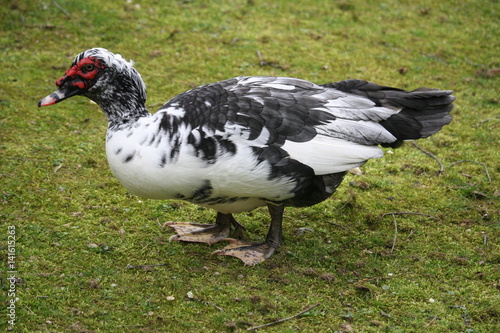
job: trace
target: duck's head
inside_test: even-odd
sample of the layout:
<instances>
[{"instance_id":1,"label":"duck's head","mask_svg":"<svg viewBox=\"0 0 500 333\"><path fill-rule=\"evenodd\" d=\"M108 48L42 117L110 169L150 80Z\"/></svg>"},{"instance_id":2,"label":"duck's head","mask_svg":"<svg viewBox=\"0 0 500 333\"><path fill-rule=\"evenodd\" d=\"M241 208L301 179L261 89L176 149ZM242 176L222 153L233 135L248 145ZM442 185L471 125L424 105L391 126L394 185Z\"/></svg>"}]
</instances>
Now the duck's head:
<instances>
[{"instance_id":1,"label":"duck's head","mask_svg":"<svg viewBox=\"0 0 500 333\"><path fill-rule=\"evenodd\" d=\"M110 105L115 103L128 104L127 101L145 102L146 94L145 86L139 73L132 67L133 63L125 60L121 55L112 53L105 49L101 48L94 48L85 51L76 56L70 67L61 78L56 81L56 85L59 87L56 91L39 101L38 106L46 106L55 104L73 96L80 95L85 96L91 99L101 106L105 110Z\"/></svg>"}]
</instances>

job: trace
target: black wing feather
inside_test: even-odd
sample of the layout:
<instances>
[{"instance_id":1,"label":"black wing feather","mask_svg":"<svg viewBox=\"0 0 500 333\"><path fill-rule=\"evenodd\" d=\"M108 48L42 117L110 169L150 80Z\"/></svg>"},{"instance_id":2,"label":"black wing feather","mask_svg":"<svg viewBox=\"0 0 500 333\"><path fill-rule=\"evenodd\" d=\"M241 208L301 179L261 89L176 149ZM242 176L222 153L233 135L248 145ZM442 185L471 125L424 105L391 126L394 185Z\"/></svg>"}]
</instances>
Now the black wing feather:
<instances>
[{"instance_id":1,"label":"black wing feather","mask_svg":"<svg viewBox=\"0 0 500 333\"><path fill-rule=\"evenodd\" d=\"M331 100L342 97L346 103L354 102L352 110L359 113L362 108L370 109L370 103L399 112L377 122L397 139L393 142L378 142L367 137L365 141L392 147L398 146L405 140L427 137L435 133L451 121L450 113L454 99L452 92L426 88L420 88L413 91L407 91L360 80L346 80L318 86L306 81L289 78L260 77L258 78L235 78L198 87L177 96L164 105L162 109L173 106L186 110L185 116L178 120L189 124L191 128L200 128L211 133L215 131L226 132L231 125L238 125L244 128L249 140L258 139L265 127L269 133L266 144L282 145L288 140L299 142L307 142L317 135L316 126L333 122L336 118L333 114L325 111L325 105ZM349 100L348 94L365 97L369 103L365 103L361 100ZM345 131L342 137L348 140L345 136L356 128L350 128ZM171 121L161 122L167 126L174 126ZM285 90L279 87L284 81L287 86ZM324 93L325 99L317 98ZM356 137L351 140L356 142ZM277 84L277 88L272 85Z\"/></svg>"},{"instance_id":2,"label":"black wing feather","mask_svg":"<svg viewBox=\"0 0 500 333\"><path fill-rule=\"evenodd\" d=\"M420 88L410 91L384 86L380 86L374 83L360 80L345 80L323 85L323 86L362 96L372 100L376 105L401 109L398 113L391 116L387 119L379 122L384 128L397 138L397 141L389 144L383 144L383 146L397 147L405 140L418 139L428 137L436 133L444 126L450 123L452 118L449 114L453 107L452 103L456 98L452 95L453 91L424 88Z\"/></svg>"},{"instance_id":3,"label":"black wing feather","mask_svg":"<svg viewBox=\"0 0 500 333\"><path fill-rule=\"evenodd\" d=\"M325 90L305 81L290 79L292 84L296 84L296 90L281 90L263 86L255 85L255 87L238 84L239 79L235 78L198 87L174 97L159 110L171 107L186 109L185 116L178 120L189 124L191 128L202 128L211 132L217 131L225 132L230 124L234 124L246 128L249 133L248 140L254 140L259 137L265 127L270 134L265 144L283 145L286 140L304 142L312 139L316 134L315 126L336 119L325 111L314 109L320 107L327 103L310 96ZM278 78L264 76L259 84L272 82ZM161 122L165 124L171 124L171 122Z\"/></svg>"}]
</instances>

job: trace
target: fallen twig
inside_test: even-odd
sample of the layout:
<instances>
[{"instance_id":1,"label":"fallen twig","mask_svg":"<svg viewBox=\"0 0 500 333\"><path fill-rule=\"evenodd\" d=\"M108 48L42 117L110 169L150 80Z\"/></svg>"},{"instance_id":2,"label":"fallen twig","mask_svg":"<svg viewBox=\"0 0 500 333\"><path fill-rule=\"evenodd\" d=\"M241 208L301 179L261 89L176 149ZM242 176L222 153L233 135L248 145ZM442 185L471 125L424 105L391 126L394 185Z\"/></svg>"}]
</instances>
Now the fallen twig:
<instances>
[{"instance_id":1,"label":"fallen twig","mask_svg":"<svg viewBox=\"0 0 500 333\"><path fill-rule=\"evenodd\" d=\"M306 309L290 317L284 318L285 319L280 319L276 321L266 324L249 328L246 330L254 330L269 326L276 324L293 319L303 314L320 305L322 303L317 303L317 304L307 307Z\"/></svg>"},{"instance_id":2,"label":"fallen twig","mask_svg":"<svg viewBox=\"0 0 500 333\"><path fill-rule=\"evenodd\" d=\"M439 318L435 316L435 317L432 318L428 323L424 325L425 328L429 326L434 323L438 318L439 320Z\"/></svg>"},{"instance_id":3,"label":"fallen twig","mask_svg":"<svg viewBox=\"0 0 500 333\"><path fill-rule=\"evenodd\" d=\"M130 269L139 268L150 268L155 267L168 265L165 263L161 264L145 265L138 265L134 266L127 264L127 266L126 267Z\"/></svg>"},{"instance_id":4,"label":"fallen twig","mask_svg":"<svg viewBox=\"0 0 500 333\"><path fill-rule=\"evenodd\" d=\"M498 117L489 118L482 121L481 121L474 126L477 127L478 127L482 125L487 122L494 120L500 119L500 116L496 116Z\"/></svg>"},{"instance_id":5,"label":"fallen twig","mask_svg":"<svg viewBox=\"0 0 500 333\"><path fill-rule=\"evenodd\" d=\"M425 154L431 157L437 161L440 167L439 173L444 171L444 166L442 162L433 154L427 151L422 148L417 144L413 141L412 140L412 145L414 146Z\"/></svg>"},{"instance_id":6,"label":"fallen twig","mask_svg":"<svg viewBox=\"0 0 500 333\"><path fill-rule=\"evenodd\" d=\"M416 215L425 216L431 219L438 220L437 218L426 214L415 212L389 212L391 213L386 213L382 215L382 218L386 216L391 215L393 218L393 220L395 231L393 239L393 242L390 253L393 253L394 251L397 239L398 229L397 222L395 216L396 215L405 215L403 214ZM410 236L413 232L413 230L412 230Z\"/></svg>"},{"instance_id":7,"label":"fallen twig","mask_svg":"<svg viewBox=\"0 0 500 333\"><path fill-rule=\"evenodd\" d=\"M33 315L37 315L32 311L33 310L25 305L23 308L29 309L27 310Z\"/></svg>"},{"instance_id":8,"label":"fallen twig","mask_svg":"<svg viewBox=\"0 0 500 333\"><path fill-rule=\"evenodd\" d=\"M56 173L62 168L63 164L62 163L60 164L59 165L55 167L53 172Z\"/></svg>"},{"instance_id":9,"label":"fallen twig","mask_svg":"<svg viewBox=\"0 0 500 333\"><path fill-rule=\"evenodd\" d=\"M217 309L222 312L224 312L224 310L222 308L211 302L206 301L205 303L213 306Z\"/></svg>"},{"instance_id":10,"label":"fallen twig","mask_svg":"<svg viewBox=\"0 0 500 333\"><path fill-rule=\"evenodd\" d=\"M390 215L406 215L404 214L413 215L419 215L427 217L434 220L438 220L439 219L435 217L427 214L415 212L390 212L382 215L382 217L384 217Z\"/></svg>"},{"instance_id":11,"label":"fallen twig","mask_svg":"<svg viewBox=\"0 0 500 333\"><path fill-rule=\"evenodd\" d=\"M408 241L413 234L414 234L414 230L412 229L411 228L410 233L407 238Z\"/></svg>"},{"instance_id":12,"label":"fallen twig","mask_svg":"<svg viewBox=\"0 0 500 333\"><path fill-rule=\"evenodd\" d=\"M351 230L347 227L333 222L327 221L325 222L328 223L344 229L349 231Z\"/></svg>"},{"instance_id":13,"label":"fallen twig","mask_svg":"<svg viewBox=\"0 0 500 333\"><path fill-rule=\"evenodd\" d=\"M471 160L459 160L461 161L457 161L449 165L449 167L451 167L457 164L466 162L471 163L482 165L485 170L485 172L489 182L491 182L491 178L486 164L484 163L479 162Z\"/></svg>"},{"instance_id":14,"label":"fallen twig","mask_svg":"<svg viewBox=\"0 0 500 333\"><path fill-rule=\"evenodd\" d=\"M394 228L395 226L395 231L393 239L393 242L390 253L394 253L393 252L395 248L397 238L398 230L397 222L395 216L395 214L391 214L393 218Z\"/></svg>"},{"instance_id":15,"label":"fallen twig","mask_svg":"<svg viewBox=\"0 0 500 333\"><path fill-rule=\"evenodd\" d=\"M187 294L187 298L192 301L195 301L200 302L206 305L208 305L207 304L212 306L219 310L219 311L224 312L224 310L220 307L213 303L208 301L194 297L193 293L192 292L188 292Z\"/></svg>"},{"instance_id":16,"label":"fallen twig","mask_svg":"<svg viewBox=\"0 0 500 333\"><path fill-rule=\"evenodd\" d=\"M71 16L71 14L55 0L52 0L53 4L67 16Z\"/></svg>"},{"instance_id":17,"label":"fallen twig","mask_svg":"<svg viewBox=\"0 0 500 333\"><path fill-rule=\"evenodd\" d=\"M354 191L350 190L349 191L350 194L349 197L343 205L343 206L338 209L339 211L344 209L347 205L354 205L353 200L354 202L355 196L355 195Z\"/></svg>"}]
</instances>

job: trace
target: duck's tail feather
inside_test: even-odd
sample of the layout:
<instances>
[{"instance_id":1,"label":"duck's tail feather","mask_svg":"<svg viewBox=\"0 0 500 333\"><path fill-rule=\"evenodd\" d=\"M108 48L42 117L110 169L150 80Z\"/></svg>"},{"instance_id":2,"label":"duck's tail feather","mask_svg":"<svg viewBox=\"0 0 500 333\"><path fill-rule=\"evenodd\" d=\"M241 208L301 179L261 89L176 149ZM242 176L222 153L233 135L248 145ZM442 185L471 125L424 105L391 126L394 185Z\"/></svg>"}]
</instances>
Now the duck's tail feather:
<instances>
[{"instance_id":1,"label":"duck's tail feather","mask_svg":"<svg viewBox=\"0 0 500 333\"><path fill-rule=\"evenodd\" d=\"M445 125L449 124L452 119L450 113L453 107L454 96L452 95L453 91L425 88L421 88L411 91L407 91L391 87L381 86L371 82L359 80L346 80L322 85L325 87L334 88L341 91L366 97L373 101L377 105L401 110L399 112L380 122L380 124L396 138L396 141L388 144L383 144L383 146L397 147L405 140L419 139L428 137L436 133Z\"/></svg>"}]
</instances>

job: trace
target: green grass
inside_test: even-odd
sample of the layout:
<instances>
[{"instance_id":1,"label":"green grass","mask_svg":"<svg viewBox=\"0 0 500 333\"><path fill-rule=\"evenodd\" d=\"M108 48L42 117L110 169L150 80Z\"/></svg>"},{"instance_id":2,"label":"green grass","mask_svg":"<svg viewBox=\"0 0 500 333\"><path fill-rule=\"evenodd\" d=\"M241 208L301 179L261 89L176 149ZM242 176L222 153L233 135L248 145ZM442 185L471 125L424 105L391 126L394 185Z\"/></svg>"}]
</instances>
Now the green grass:
<instances>
[{"instance_id":1,"label":"green grass","mask_svg":"<svg viewBox=\"0 0 500 333\"><path fill-rule=\"evenodd\" d=\"M310 305L322 303L306 314L260 330L272 332L491 332L500 327L499 173L500 169L498 76L491 70L498 67L499 2L495 1L328 1L324 0L290 1L118 1L21 1L5 1L1 7L0 130L0 252L3 260L1 293L0 326L8 329L8 226L16 226L17 245L16 324L11 330L21 332L238 332L297 314ZM62 75L76 54L97 45L134 60L148 87L150 110L155 111L165 100L194 86L240 75L274 75L298 77L320 83L357 78L408 89L424 86L455 90L457 99L453 122L432 138L418 141L419 146L437 156L446 169L440 174L438 163L410 144L365 165L362 176L349 175L335 196L312 208L285 210L285 243L272 258L257 267L245 267L236 259L209 255L221 245L167 243L172 232L161 227L165 221L212 222L216 213L183 202L142 200L128 193L112 176L104 156L105 118L97 106L80 96L52 107L37 109L37 101L55 89L54 81ZM261 239L267 231L268 215L263 208L239 216L250 240ZM427 215L392 215L382 216L391 212L413 212ZM163 266L127 268L131 266L163 264Z\"/></svg>"}]
</instances>

